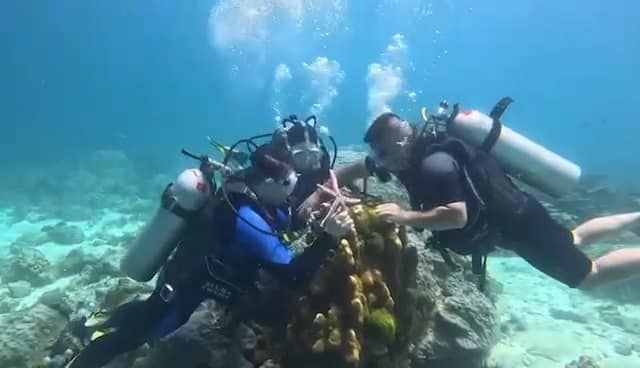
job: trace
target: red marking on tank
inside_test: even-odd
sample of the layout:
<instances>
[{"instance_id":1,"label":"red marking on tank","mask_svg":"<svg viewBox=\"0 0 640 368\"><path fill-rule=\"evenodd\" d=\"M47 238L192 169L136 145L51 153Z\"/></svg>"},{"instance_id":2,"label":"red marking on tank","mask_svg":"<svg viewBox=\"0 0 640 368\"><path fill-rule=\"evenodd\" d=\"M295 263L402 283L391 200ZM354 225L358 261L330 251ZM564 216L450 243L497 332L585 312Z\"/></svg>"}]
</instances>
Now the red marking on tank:
<instances>
[{"instance_id":1,"label":"red marking on tank","mask_svg":"<svg viewBox=\"0 0 640 368\"><path fill-rule=\"evenodd\" d=\"M206 188L206 184L202 182L198 182L196 185L196 189L199 191L204 192Z\"/></svg>"},{"instance_id":2,"label":"red marking on tank","mask_svg":"<svg viewBox=\"0 0 640 368\"><path fill-rule=\"evenodd\" d=\"M466 116L467 116L472 114L473 110L465 110L461 113Z\"/></svg>"}]
</instances>

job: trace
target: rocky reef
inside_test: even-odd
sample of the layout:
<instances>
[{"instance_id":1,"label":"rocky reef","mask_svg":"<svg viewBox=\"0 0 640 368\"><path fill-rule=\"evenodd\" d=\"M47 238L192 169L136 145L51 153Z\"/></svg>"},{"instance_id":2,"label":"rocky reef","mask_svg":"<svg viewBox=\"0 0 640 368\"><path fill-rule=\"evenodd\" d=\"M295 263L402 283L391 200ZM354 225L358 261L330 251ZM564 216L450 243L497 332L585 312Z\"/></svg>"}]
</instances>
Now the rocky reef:
<instances>
[{"instance_id":1,"label":"rocky reef","mask_svg":"<svg viewBox=\"0 0 640 368\"><path fill-rule=\"evenodd\" d=\"M592 358L585 356L581 356L576 360L566 365L566 368L599 368L599 366Z\"/></svg>"},{"instance_id":2,"label":"rocky reef","mask_svg":"<svg viewBox=\"0 0 640 368\"><path fill-rule=\"evenodd\" d=\"M292 300L295 312L281 330L289 330L289 335L273 336L266 327L254 329L242 324L229 333L224 311L213 302L204 302L184 326L168 336L115 359L107 368L157 368L181 366L198 367L279 367L343 366L404 368L479 367L495 342L497 323L491 294L487 295L478 290L468 262L464 258L453 256L461 270L455 272L443 261L439 253L424 247L425 235L381 222L370 209L378 202L372 201L351 208L357 230L342 240L301 295ZM144 221L155 203L142 195L141 190L128 187L138 179L128 159L120 153L108 151L89 156L72 175L47 176L35 175L28 186L34 197L25 196L23 205L12 213L16 222L35 224L42 220L61 219L31 228L30 232L9 240L13 251L1 261L0 314L0 367L21 368L56 364L82 346L83 319L96 311L108 311L133 298L144 297L151 289L149 284L139 284L122 277L117 268L122 246L134 236L135 229L118 222L94 221L93 226L104 226L104 230L86 228L80 221L102 218L102 209L117 212ZM381 185L373 178L368 184L369 191L388 200L406 203L406 197L396 184ZM40 251L50 245L44 243L56 244L61 257L48 259ZM163 186L168 178L159 176L157 186ZM107 231L109 226L124 229L116 232Z\"/></svg>"}]
</instances>

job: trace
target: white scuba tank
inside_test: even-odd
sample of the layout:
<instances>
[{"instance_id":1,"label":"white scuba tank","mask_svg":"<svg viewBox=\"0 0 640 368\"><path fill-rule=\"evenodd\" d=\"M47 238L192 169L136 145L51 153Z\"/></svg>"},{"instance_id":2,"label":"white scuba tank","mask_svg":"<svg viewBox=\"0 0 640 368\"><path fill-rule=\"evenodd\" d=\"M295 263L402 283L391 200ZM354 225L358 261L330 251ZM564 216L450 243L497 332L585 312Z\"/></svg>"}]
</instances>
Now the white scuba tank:
<instances>
[{"instance_id":1,"label":"white scuba tank","mask_svg":"<svg viewBox=\"0 0 640 368\"><path fill-rule=\"evenodd\" d=\"M580 182L581 174L581 167L527 138L502 124L501 130L496 142L489 151L510 175L539 190L555 197L564 195ZM451 136L458 138L475 147L480 146L489 134L493 125L493 118L477 110L462 110L448 123L447 130Z\"/></svg>"},{"instance_id":2,"label":"white scuba tank","mask_svg":"<svg viewBox=\"0 0 640 368\"><path fill-rule=\"evenodd\" d=\"M187 169L180 174L175 182L169 184L163 193L160 206L152 218L144 227L130 247L120 263L121 270L128 276L138 281L145 282L151 280L175 248L187 223L186 215L191 212L199 210L206 202L212 191L210 183L199 169Z\"/></svg>"}]
</instances>

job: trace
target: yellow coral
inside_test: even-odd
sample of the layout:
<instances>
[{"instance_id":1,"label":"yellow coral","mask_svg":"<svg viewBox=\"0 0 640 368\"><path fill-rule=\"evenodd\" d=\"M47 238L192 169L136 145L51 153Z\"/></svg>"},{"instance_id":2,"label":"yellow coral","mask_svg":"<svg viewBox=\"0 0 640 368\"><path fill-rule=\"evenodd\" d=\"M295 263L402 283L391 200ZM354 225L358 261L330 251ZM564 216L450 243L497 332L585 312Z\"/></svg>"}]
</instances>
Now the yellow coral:
<instances>
[{"instance_id":1,"label":"yellow coral","mask_svg":"<svg viewBox=\"0 0 640 368\"><path fill-rule=\"evenodd\" d=\"M377 305L378 299L374 293L370 293L367 295L367 299L369 308L373 308Z\"/></svg>"},{"instance_id":2,"label":"yellow coral","mask_svg":"<svg viewBox=\"0 0 640 368\"><path fill-rule=\"evenodd\" d=\"M395 231L388 233L388 239L390 244L391 244L397 249L401 249L402 247L402 243L399 236L398 235Z\"/></svg>"},{"instance_id":3,"label":"yellow coral","mask_svg":"<svg viewBox=\"0 0 640 368\"><path fill-rule=\"evenodd\" d=\"M349 293L354 296L359 293L362 293L363 289L363 286L359 278L354 275L350 275L349 278Z\"/></svg>"},{"instance_id":4,"label":"yellow coral","mask_svg":"<svg viewBox=\"0 0 640 368\"><path fill-rule=\"evenodd\" d=\"M355 330L349 329L346 334L345 341L345 347L344 345L345 353L345 360L349 363L353 364L357 364L360 360L360 352L361 348L357 338Z\"/></svg>"},{"instance_id":5,"label":"yellow coral","mask_svg":"<svg viewBox=\"0 0 640 368\"><path fill-rule=\"evenodd\" d=\"M332 305L329 310L327 316L328 321L330 326L336 326L338 323L339 318L339 314L340 314L337 306L336 305Z\"/></svg>"},{"instance_id":6,"label":"yellow coral","mask_svg":"<svg viewBox=\"0 0 640 368\"><path fill-rule=\"evenodd\" d=\"M365 288L369 288L373 286L374 284L374 280L373 273L369 270L364 271L360 276L360 281L361 279L362 283Z\"/></svg>"},{"instance_id":7,"label":"yellow coral","mask_svg":"<svg viewBox=\"0 0 640 368\"><path fill-rule=\"evenodd\" d=\"M321 272L317 272L315 276L312 280L309 285L309 289L312 295L320 295L325 293L327 289L326 281L325 277L324 272L320 271Z\"/></svg>"},{"instance_id":8,"label":"yellow coral","mask_svg":"<svg viewBox=\"0 0 640 368\"><path fill-rule=\"evenodd\" d=\"M356 298L351 301L351 303L352 311L356 317L358 322L358 324L362 324L364 321L364 306L360 298Z\"/></svg>"},{"instance_id":9,"label":"yellow coral","mask_svg":"<svg viewBox=\"0 0 640 368\"><path fill-rule=\"evenodd\" d=\"M326 349L324 339L319 339L317 340L316 340L312 347L312 352L315 354L323 353L325 350Z\"/></svg>"},{"instance_id":10,"label":"yellow coral","mask_svg":"<svg viewBox=\"0 0 640 368\"><path fill-rule=\"evenodd\" d=\"M333 328L335 329L332 329L329 335L329 337L327 341L329 346L329 349L336 349L340 346L342 342L342 338L340 330L337 328Z\"/></svg>"},{"instance_id":11,"label":"yellow coral","mask_svg":"<svg viewBox=\"0 0 640 368\"><path fill-rule=\"evenodd\" d=\"M318 327L323 327L327 325L327 318L321 313L317 313L314 319L313 323Z\"/></svg>"},{"instance_id":12,"label":"yellow coral","mask_svg":"<svg viewBox=\"0 0 640 368\"><path fill-rule=\"evenodd\" d=\"M395 306L395 302L393 298L391 297L390 297L386 300L385 304L385 308L390 311L393 311Z\"/></svg>"},{"instance_id":13,"label":"yellow coral","mask_svg":"<svg viewBox=\"0 0 640 368\"><path fill-rule=\"evenodd\" d=\"M330 367L358 367L362 362L363 351L367 351L367 366L371 362L374 367L386 356L390 344L396 339L396 322L400 331L407 331L407 325L413 323L403 314L404 308L395 308L396 304L406 303L403 280L400 276L406 275L404 252L407 248L405 241L395 225L385 223L374 211L375 204L366 201L352 207L351 215L356 226L356 231L351 232L339 241L338 247L331 251L309 284L308 299L301 299L297 314L287 328L287 336L289 343L284 354L293 359L291 367L313 365L309 358ZM409 267L414 268L413 264L409 262Z\"/></svg>"}]
</instances>

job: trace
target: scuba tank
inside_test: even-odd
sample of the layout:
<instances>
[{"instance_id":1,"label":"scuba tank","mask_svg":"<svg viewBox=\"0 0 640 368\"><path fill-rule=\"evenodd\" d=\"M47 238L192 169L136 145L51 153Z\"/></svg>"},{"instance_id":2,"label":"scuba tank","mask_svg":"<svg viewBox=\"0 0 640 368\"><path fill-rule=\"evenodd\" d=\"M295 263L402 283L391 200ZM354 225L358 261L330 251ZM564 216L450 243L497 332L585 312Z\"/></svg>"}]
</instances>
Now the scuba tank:
<instances>
[{"instance_id":1,"label":"scuba tank","mask_svg":"<svg viewBox=\"0 0 640 368\"><path fill-rule=\"evenodd\" d=\"M184 228L187 224L189 213L199 210L205 203L207 199L211 194L211 188L200 169L189 169L182 172L174 182L168 185L162 194L160 207L156 211L154 215L138 235L121 262L121 270L128 276L138 281L145 282L150 280L167 259L177 244Z\"/></svg>"},{"instance_id":2,"label":"scuba tank","mask_svg":"<svg viewBox=\"0 0 640 368\"><path fill-rule=\"evenodd\" d=\"M122 272L137 281L144 282L151 280L176 247L189 220L190 216L202 208L215 190L213 175L216 170L225 170L225 166L210 159L206 156L198 157L183 150L183 154L201 161L200 168L195 168L184 170L175 181L169 184L162 193L160 206L150 220L138 235L121 261L120 267Z\"/></svg>"},{"instance_id":3,"label":"scuba tank","mask_svg":"<svg viewBox=\"0 0 640 368\"><path fill-rule=\"evenodd\" d=\"M447 101L442 101L436 115L432 117L427 117L426 111L423 107L423 120L431 122L433 130L440 132L445 128L446 132L451 136L462 140L476 148L489 152L504 168L508 174L541 191L553 197L559 197L565 194L579 183L581 176L581 167L511 129L500 122L500 117L504 111L513 100L507 96L497 104L489 115L483 113L477 110L468 110L460 111L458 105L454 105L454 110L450 115L445 112L448 107Z\"/></svg>"}]
</instances>

